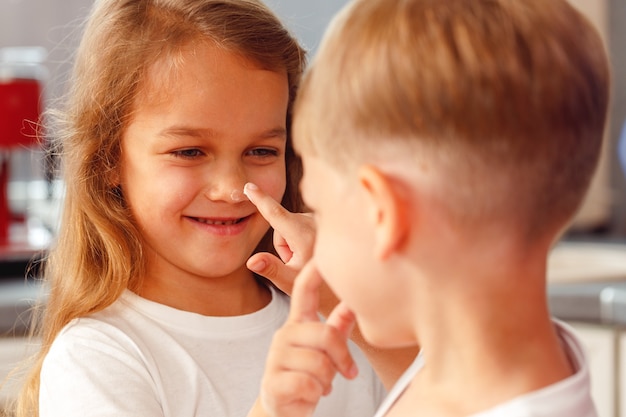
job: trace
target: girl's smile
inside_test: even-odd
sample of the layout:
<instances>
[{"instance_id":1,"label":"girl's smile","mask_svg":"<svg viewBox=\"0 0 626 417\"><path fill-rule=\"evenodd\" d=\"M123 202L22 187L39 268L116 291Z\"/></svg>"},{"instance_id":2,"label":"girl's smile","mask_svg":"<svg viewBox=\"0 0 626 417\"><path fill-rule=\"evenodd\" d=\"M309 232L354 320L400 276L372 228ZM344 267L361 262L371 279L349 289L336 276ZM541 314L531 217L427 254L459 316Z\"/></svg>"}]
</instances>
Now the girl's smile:
<instances>
[{"instance_id":1,"label":"girl's smile","mask_svg":"<svg viewBox=\"0 0 626 417\"><path fill-rule=\"evenodd\" d=\"M198 222L209 225L216 226L230 226L238 224L248 218L223 219L214 219L198 218L194 218L192 217L191 219Z\"/></svg>"},{"instance_id":2,"label":"girl's smile","mask_svg":"<svg viewBox=\"0 0 626 417\"><path fill-rule=\"evenodd\" d=\"M196 223L204 230L213 234L221 236L235 236L242 233L252 217L252 215L236 218L212 218L190 217L186 217L191 221Z\"/></svg>"}]
</instances>

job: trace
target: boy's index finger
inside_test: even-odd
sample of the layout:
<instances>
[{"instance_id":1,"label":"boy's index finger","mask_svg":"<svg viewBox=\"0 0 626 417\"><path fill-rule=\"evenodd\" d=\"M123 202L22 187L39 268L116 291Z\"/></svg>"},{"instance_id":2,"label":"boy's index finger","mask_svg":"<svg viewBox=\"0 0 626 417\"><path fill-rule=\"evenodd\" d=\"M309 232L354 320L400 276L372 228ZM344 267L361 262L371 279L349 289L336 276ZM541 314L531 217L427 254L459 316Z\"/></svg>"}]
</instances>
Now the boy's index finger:
<instances>
[{"instance_id":1,"label":"boy's index finger","mask_svg":"<svg viewBox=\"0 0 626 417\"><path fill-rule=\"evenodd\" d=\"M269 222L272 227L280 233L284 235L285 229L289 230L290 225L288 222L290 212L284 208L281 204L265 193L257 186L251 182L244 185L244 193L248 198L257 208L261 215Z\"/></svg>"},{"instance_id":2,"label":"boy's index finger","mask_svg":"<svg viewBox=\"0 0 626 417\"><path fill-rule=\"evenodd\" d=\"M290 312L288 320L297 322L316 321L320 321L318 314L320 294L320 288L322 284L322 279L314 265L309 261L295 279L291 300Z\"/></svg>"}]
</instances>

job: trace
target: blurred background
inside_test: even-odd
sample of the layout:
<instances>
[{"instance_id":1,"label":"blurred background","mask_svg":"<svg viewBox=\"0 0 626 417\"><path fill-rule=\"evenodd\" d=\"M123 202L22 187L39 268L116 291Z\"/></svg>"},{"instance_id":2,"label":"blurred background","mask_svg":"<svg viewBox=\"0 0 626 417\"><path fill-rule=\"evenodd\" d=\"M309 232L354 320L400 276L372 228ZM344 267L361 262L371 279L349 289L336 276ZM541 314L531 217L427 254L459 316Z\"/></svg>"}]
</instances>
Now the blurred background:
<instances>
[{"instance_id":1,"label":"blurred background","mask_svg":"<svg viewBox=\"0 0 626 417\"><path fill-rule=\"evenodd\" d=\"M29 344L25 338L30 306L42 293L43 288L33 275L25 280L28 263L43 256L54 237L64 185L50 174L51 161L45 157L45 150L34 138L34 126L23 121L35 120L38 113L53 105L65 90L74 52L80 36L81 25L94 0L0 0L0 406L14 394L13 377L2 387L2 382L16 363L26 354ZM626 417L626 170L621 162L626 160L626 0L569 0L595 24L605 41L613 72L612 98L602 159L586 200L572 225L554 251L549 264L549 291L551 309L556 316L573 324L583 337L590 357L593 393L601 417ZM266 0L313 56L330 19L348 1L342 0Z\"/></svg>"},{"instance_id":2,"label":"blurred background","mask_svg":"<svg viewBox=\"0 0 626 417\"><path fill-rule=\"evenodd\" d=\"M571 0L572 4L579 8L595 23L606 42L611 57L613 70L613 84L612 99L605 152L589 195L569 233L570 237L596 237L610 239L626 239L626 182L619 156L619 138L623 131L626 118L626 76L626 58L625 37L626 2L622 0ZM0 50L0 70L8 67L41 64L36 76L42 87L42 106L46 107L61 95L65 88L66 78L71 67L72 55L80 35L80 26L91 5L93 0L0 0ZM266 0L297 36L313 57L319 44L323 32L331 17L345 4L347 0ZM39 184L30 184L30 188L24 186L24 182L45 179L45 162L32 148L24 153L22 145L11 154L10 172L8 176L11 212L14 217L20 218L26 215L34 200L54 193ZM14 48L29 48L22 55ZM51 219L44 219L45 225Z\"/></svg>"}]
</instances>

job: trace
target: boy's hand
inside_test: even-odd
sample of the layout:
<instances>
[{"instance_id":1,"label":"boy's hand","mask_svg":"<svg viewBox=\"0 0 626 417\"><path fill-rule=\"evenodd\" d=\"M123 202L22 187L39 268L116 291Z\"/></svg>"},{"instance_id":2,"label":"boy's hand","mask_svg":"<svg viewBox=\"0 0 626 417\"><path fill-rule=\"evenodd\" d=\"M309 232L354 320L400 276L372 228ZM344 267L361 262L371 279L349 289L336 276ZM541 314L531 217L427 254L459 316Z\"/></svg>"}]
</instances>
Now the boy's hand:
<instances>
[{"instance_id":1,"label":"boy's hand","mask_svg":"<svg viewBox=\"0 0 626 417\"><path fill-rule=\"evenodd\" d=\"M284 292L288 294L292 293L293 282L296 276L312 256L315 237L315 227L313 219L310 215L301 213L292 213L285 209L276 201L261 190L255 184L249 183L244 188L244 193L274 229L273 242L280 259L269 253L257 253L248 260L247 267L252 271L269 279Z\"/></svg>"},{"instance_id":2,"label":"boy's hand","mask_svg":"<svg viewBox=\"0 0 626 417\"><path fill-rule=\"evenodd\" d=\"M248 260L247 267L251 270L269 279L279 288L287 294L292 293L295 278L306 263L311 259L315 240L315 224L312 216L304 214L291 213L253 184L249 183L244 188L244 193L274 229L274 244L281 259L267 253L257 253ZM351 338L363 351L387 389L391 389L393 385L414 359L419 351L419 347L409 348L401 350L384 350L372 348L363 338L356 328ZM326 284L321 286L316 295L317 299L318 311L330 320L331 315L339 313L343 308L336 296Z\"/></svg>"},{"instance_id":3,"label":"boy's hand","mask_svg":"<svg viewBox=\"0 0 626 417\"><path fill-rule=\"evenodd\" d=\"M354 378L358 371L349 351L347 341L355 323L355 316L342 303L338 304L325 323L320 322L318 314L319 300L319 291L323 280L313 265L309 263L303 269L294 284L290 313L286 323L275 333L266 364L265 372L261 386L260 402L265 412L274 417L292 417L311 416L321 397L330 393L332 389L332 381L337 372L350 379Z\"/></svg>"}]
</instances>

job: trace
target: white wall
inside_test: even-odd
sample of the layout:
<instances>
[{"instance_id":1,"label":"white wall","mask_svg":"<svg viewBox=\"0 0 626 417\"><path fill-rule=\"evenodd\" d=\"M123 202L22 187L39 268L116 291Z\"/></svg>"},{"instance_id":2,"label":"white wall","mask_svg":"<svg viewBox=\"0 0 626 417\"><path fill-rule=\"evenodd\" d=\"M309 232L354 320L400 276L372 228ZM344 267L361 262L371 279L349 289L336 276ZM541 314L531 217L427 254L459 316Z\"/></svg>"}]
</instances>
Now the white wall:
<instances>
[{"instance_id":1,"label":"white wall","mask_svg":"<svg viewBox=\"0 0 626 417\"><path fill-rule=\"evenodd\" d=\"M598 168L594 177L587 196L573 224L573 229L587 230L605 224L610 220L613 203L613 191L611 187L611 165L613 161L611 157L614 147L611 139L613 135L608 124L605 133L605 144ZM580 10L595 25L607 46L607 52L610 52L608 48L609 39L608 16L608 5L606 0L568 0L572 5Z\"/></svg>"},{"instance_id":2,"label":"white wall","mask_svg":"<svg viewBox=\"0 0 626 417\"><path fill-rule=\"evenodd\" d=\"M49 56L45 64L51 74L48 82L47 97L54 98L64 90L63 82L71 66L71 55L77 44L80 25L91 7L93 0L0 0L0 48L14 46L43 46L48 50ZM280 16L312 56L316 50L324 30L332 17L342 6L346 4L348 0L265 0L267 4Z\"/></svg>"},{"instance_id":3,"label":"white wall","mask_svg":"<svg viewBox=\"0 0 626 417\"><path fill-rule=\"evenodd\" d=\"M313 55L317 49L323 33L333 15L337 13L349 0L265 0L265 3L273 9L297 37L305 48Z\"/></svg>"},{"instance_id":4,"label":"white wall","mask_svg":"<svg viewBox=\"0 0 626 417\"><path fill-rule=\"evenodd\" d=\"M50 98L59 94L64 80L71 65L71 55L77 44L77 29L91 7L92 0L0 0L0 47L31 46L42 46L48 50L48 58L45 63L49 72L48 87L46 91L46 97Z\"/></svg>"}]
</instances>

